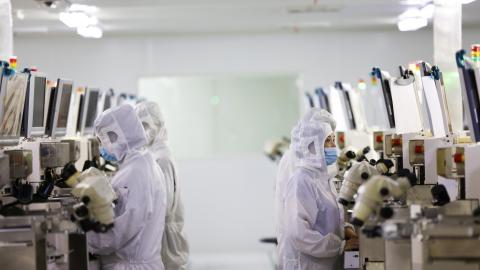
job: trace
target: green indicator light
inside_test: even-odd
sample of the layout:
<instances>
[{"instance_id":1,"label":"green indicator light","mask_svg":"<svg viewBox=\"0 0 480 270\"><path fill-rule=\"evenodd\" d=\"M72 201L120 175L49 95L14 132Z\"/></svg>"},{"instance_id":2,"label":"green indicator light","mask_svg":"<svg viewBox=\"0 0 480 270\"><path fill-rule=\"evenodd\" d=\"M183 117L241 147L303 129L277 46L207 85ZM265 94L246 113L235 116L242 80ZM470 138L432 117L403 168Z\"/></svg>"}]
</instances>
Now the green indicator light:
<instances>
[{"instance_id":1,"label":"green indicator light","mask_svg":"<svg viewBox=\"0 0 480 270\"><path fill-rule=\"evenodd\" d=\"M212 96L210 99L210 104L214 106L217 106L220 102L221 101L219 96Z\"/></svg>"},{"instance_id":2,"label":"green indicator light","mask_svg":"<svg viewBox=\"0 0 480 270\"><path fill-rule=\"evenodd\" d=\"M366 88L367 87L365 82L362 82L358 83L358 88L361 90L365 90Z\"/></svg>"}]
</instances>

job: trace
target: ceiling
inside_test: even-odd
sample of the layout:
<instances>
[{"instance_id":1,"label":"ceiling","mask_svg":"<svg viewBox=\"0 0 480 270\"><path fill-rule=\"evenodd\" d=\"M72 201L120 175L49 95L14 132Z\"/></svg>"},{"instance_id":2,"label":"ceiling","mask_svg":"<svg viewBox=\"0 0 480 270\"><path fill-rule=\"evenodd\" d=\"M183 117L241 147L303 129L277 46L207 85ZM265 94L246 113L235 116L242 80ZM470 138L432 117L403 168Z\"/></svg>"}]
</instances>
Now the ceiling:
<instances>
[{"instance_id":1,"label":"ceiling","mask_svg":"<svg viewBox=\"0 0 480 270\"><path fill-rule=\"evenodd\" d=\"M144 34L148 33L167 34L267 32L282 32L343 30L382 29L396 30L396 23L398 15L409 8L408 2L413 0L267 0L68 0L69 2L97 6L98 10L95 14L99 19L101 27L106 34ZM63 34L75 32L61 23L58 18L58 14L63 8L50 9L39 3L40 0L11 0L14 14L14 33L19 34L46 33ZM467 26L480 26L480 0L463 7L463 23ZM18 10L24 14L24 19L19 19L16 15Z\"/></svg>"}]
</instances>

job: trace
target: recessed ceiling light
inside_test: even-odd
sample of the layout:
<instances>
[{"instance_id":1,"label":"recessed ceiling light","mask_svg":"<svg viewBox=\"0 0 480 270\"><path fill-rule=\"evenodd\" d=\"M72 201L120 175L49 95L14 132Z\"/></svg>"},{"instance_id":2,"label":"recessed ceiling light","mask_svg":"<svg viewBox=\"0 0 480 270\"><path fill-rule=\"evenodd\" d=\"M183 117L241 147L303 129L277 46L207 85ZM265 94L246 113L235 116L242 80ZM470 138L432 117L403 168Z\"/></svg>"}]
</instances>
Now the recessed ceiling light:
<instances>
[{"instance_id":1,"label":"recessed ceiling light","mask_svg":"<svg viewBox=\"0 0 480 270\"><path fill-rule=\"evenodd\" d=\"M397 24L399 30L402 31L414 31L424 27L428 25L428 21L426 18L418 17L415 17L411 18L405 18L400 20Z\"/></svg>"},{"instance_id":2,"label":"recessed ceiling light","mask_svg":"<svg viewBox=\"0 0 480 270\"><path fill-rule=\"evenodd\" d=\"M430 19L432 18L434 14L435 6L434 4L429 4L420 9L421 16L425 18Z\"/></svg>"},{"instance_id":3,"label":"recessed ceiling light","mask_svg":"<svg viewBox=\"0 0 480 270\"><path fill-rule=\"evenodd\" d=\"M59 17L60 21L64 23L66 25L71 28L79 27L83 27L91 25L95 25L98 24L98 19L83 12L60 12Z\"/></svg>"},{"instance_id":4,"label":"recessed ceiling light","mask_svg":"<svg viewBox=\"0 0 480 270\"><path fill-rule=\"evenodd\" d=\"M20 21L21 20L25 19L25 15L23 11L24 10L19 9L18 10L17 9L15 13L16 15L16 19L17 17Z\"/></svg>"},{"instance_id":5,"label":"recessed ceiling light","mask_svg":"<svg viewBox=\"0 0 480 270\"><path fill-rule=\"evenodd\" d=\"M101 28L97 26L88 26L84 27L78 27L77 30L77 34L78 34L83 37L88 38L100 38L103 36L103 32Z\"/></svg>"},{"instance_id":6,"label":"recessed ceiling light","mask_svg":"<svg viewBox=\"0 0 480 270\"><path fill-rule=\"evenodd\" d=\"M399 19L411 18L418 17L422 17L421 11L417 8L409 8L408 10L399 15Z\"/></svg>"}]
</instances>

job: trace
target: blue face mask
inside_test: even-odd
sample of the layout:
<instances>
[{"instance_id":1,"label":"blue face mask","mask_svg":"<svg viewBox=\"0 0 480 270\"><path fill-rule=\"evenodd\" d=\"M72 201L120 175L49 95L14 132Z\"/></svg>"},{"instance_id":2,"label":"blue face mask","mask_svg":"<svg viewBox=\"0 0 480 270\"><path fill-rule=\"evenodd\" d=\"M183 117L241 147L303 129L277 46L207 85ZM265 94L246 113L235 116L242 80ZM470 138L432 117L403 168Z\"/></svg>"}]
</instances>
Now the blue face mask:
<instances>
[{"instance_id":1,"label":"blue face mask","mask_svg":"<svg viewBox=\"0 0 480 270\"><path fill-rule=\"evenodd\" d=\"M324 148L325 152L325 157L326 163L327 165L331 165L336 162L338 156L337 151L338 150L334 147Z\"/></svg>"},{"instance_id":2,"label":"blue face mask","mask_svg":"<svg viewBox=\"0 0 480 270\"><path fill-rule=\"evenodd\" d=\"M107 161L114 162L118 161L116 157L112 154L108 152L105 148L101 147L103 148L100 148L100 153L101 157Z\"/></svg>"}]
</instances>

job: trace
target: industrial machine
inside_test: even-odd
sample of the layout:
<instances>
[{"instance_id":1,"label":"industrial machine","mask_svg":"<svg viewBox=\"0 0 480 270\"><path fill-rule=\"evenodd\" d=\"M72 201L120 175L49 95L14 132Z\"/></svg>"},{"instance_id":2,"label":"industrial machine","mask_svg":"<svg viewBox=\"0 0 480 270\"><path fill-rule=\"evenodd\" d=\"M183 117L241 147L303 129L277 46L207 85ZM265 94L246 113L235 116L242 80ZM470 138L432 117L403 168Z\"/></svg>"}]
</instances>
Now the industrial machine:
<instances>
[{"instance_id":1,"label":"industrial machine","mask_svg":"<svg viewBox=\"0 0 480 270\"><path fill-rule=\"evenodd\" d=\"M94 168L76 171L74 163L84 157L91 159L99 158L98 143L93 137L89 138L87 147L82 147L78 141L65 139L71 106L73 87L73 81L59 79L53 88L47 87L47 79L45 75L28 69L18 73L3 62L0 68L0 177L0 252L1 268L6 270L17 269L35 270L52 269L87 269L96 262L89 258L85 231L91 230L101 233L113 228L115 193L105 173ZM99 90L92 90L88 96L79 125L82 135L93 134L93 123L99 103ZM111 96L105 95L102 99L102 108L111 107Z\"/></svg>"}]
</instances>

